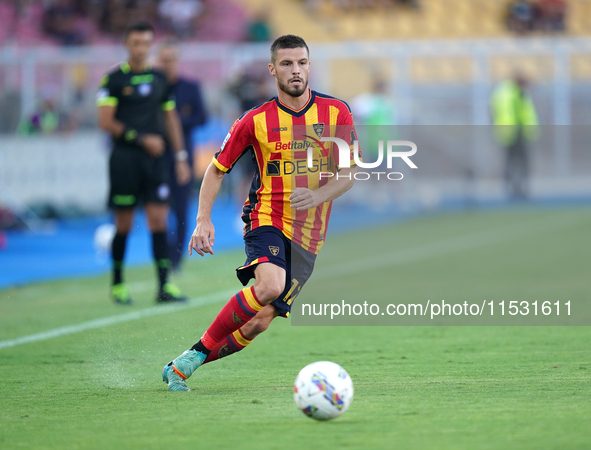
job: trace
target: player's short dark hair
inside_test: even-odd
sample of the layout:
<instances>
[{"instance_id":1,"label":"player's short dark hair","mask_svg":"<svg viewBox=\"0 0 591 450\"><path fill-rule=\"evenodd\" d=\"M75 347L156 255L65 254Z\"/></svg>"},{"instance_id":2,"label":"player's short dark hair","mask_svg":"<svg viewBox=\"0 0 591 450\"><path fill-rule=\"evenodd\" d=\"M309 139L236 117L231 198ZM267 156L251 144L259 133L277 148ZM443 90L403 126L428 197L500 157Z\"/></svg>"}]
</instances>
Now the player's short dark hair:
<instances>
[{"instance_id":1,"label":"player's short dark hair","mask_svg":"<svg viewBox=\"0 0 591 450\"><path fill-rule=\"evenodd\" d=\"M277 52L280 48L281 49L305 48L309 56L309 49L304 39L298 36L289 34L278 37L272 44L270 49L271 57L271 62L275 63Z\"/></svg>"},{"instance_id":2,"label":"player's short dark hair","mask_svg":"<svg viewBox=\"0 0 591 450\"><path fill-rule=\"evenodd\" d=\"M132 24L128 26L125 33L125 37L128 38L131 33L136 32L150 32L154 33L154 29L152 25L149 23L145 21L141 21Z\"/></svg>"}]
</instances>

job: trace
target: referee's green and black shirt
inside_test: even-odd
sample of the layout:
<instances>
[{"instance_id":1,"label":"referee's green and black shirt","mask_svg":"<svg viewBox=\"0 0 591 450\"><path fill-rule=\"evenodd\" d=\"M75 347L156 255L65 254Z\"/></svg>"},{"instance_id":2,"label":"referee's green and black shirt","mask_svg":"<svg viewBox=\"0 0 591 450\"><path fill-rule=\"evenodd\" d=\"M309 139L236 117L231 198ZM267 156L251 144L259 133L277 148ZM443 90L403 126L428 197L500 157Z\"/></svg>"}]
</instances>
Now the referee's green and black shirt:
<instances>
[{"instance_id":1,"label":"referee's green and black shirt","mask_svg":"<svg viewBox=\"0 0 591 450\"><path fill-rule=\"evenodd\" d=\"M165 135L163 111L175 110L175 101L173 93L173 87L168 82L165 75L148 67L145 71L140 73L132 72L129 64L125 62L104 77L97 95L97 106L116 106L115 118L125 125L127 129L135 130L139 133L149 133Z\"/></svg>"}]
</instances>

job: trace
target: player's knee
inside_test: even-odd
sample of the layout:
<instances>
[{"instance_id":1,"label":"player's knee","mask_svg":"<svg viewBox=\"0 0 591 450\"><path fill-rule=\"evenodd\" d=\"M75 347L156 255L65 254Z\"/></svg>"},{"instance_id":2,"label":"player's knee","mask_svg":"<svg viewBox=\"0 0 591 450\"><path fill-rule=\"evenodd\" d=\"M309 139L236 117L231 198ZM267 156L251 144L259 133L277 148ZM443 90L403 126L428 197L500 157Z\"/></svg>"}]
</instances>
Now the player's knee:
<instances>
[{"instance_id":1,"label":"player's knee","mask_svg":"<svg viewBox=\"0 0 591 450\"><path fill-rule=\"evenodd\" d=\"M131 229L131 224L127 225L128 224L124 225L118 224L116 227L116 233L121 235L125 235L130 233Z\"/></svg>"},{"instance_id":2,"label":"player's knee","mask_svg":"<svg viewBox=\"0 0 591 450\"><path fill-rule=\"evenodd\" d=\"M119 234L128 234L131 230L133 222L133 210L127 210L123 211L116 211L115 216L115 220L116 232Z\"/></svg>"},{"instance_id":3,"label":"player's knee","mask_svg":"<svg viewBox=\"0 0 591 450\"><path fill-rule=\"evenodd\" d=\"M166 231L167 225L166 220L158 217L159 218L150 218L148 221L148 226L151 232L159 232Z\"/></svg>"},{"instance_id":4,"label":"player's knee","mask_svg":"<svg viewBox=\"0 0 591 450\"><path fill-rule=\"evenodd\" d=\"M259 299L263 304L267 304L278 298L284 290L285 285L277 280L269 280L260 283L256 292Z\"/></svg>"},{"instance_id":5,"label":"player's knee","mask_svg":"<svg viewBox=\"0 0 591 450\"><path fill-rule=\"evenodd\" d=\"M280 296L284 289L284 284L279 282L276 282L271 285L269 289L269 296L274 300L278 298Z\"/></svg>"}]
</instances>

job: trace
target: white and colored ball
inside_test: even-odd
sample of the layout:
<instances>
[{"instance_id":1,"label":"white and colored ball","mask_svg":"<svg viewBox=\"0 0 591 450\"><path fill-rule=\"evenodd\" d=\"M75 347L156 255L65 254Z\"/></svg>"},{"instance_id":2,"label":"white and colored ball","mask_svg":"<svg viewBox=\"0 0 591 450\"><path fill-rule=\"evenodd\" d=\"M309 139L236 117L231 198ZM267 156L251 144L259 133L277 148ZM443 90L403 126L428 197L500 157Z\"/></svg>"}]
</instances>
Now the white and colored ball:
<instances>
[{"instance_id":1,"label":"white and colored ball","mask_svg":"<svg viewBox=\"0 0 591 450\"><path fill-rule=\"evenodd\" d=\"M294 383L294 400L298 408L309 417L319 420L328 420L338 417L348 410L353 399L354 391L352 380L348 374L340 365L327 361L320 361L308 365L301 370Z\"/></svg>"},{"instance_id":2,"label":"white and colored ball","mask_svg":"<svg viewBox=\"0 0 591 450\"><path fill-rule=\"evenodd\" d=\"M95 232L94 237L94 246L97 251L103 253L107 253L111 251L111 245L114 237L116 233L116 229L115 225L111 224L103 224L98 226Z\"/></svg>"}]
</instances>

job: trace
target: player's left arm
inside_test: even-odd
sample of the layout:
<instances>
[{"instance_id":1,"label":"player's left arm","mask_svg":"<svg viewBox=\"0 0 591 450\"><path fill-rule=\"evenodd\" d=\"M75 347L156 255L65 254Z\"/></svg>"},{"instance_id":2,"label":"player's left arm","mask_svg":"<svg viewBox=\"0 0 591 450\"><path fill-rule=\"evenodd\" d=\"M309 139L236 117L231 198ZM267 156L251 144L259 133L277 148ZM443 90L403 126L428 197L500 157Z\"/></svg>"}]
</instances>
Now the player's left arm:
<instances>
[{"instance_id":1,"label":"player's left arm","mask_svg":"<svg viewBox=\"0 0 591 450\"><path fill-rule=\"evenodd\" d=\"M168 136L173 152L175 160L175 169L178 181L180 185L186 185L190 180L191 175L190 168L187 161L188 157L187 151L184 146L182 129L180 120L175 107L164 111L166 128Z\"/></svg>"},{"instance_id":2,"label":"player's left arm","mask_svg":"<svg viewBox=\"0 0 591 450\"><path fill-rule=\"evenodd\" d=\"M356 172L356 166L347 168L343 168L338 172L338 177L335 175L324 185L315 190L311 190L307 188L295 188L290 197L291 208L295 208L298 210L306 210L317 206L322 203L331 201L339 197L349 190L353 185L355 180L354 176Z\"/></svg>"}]
</instances>

